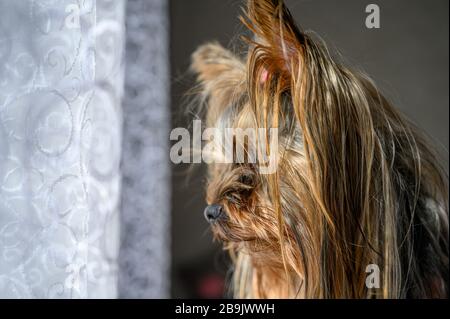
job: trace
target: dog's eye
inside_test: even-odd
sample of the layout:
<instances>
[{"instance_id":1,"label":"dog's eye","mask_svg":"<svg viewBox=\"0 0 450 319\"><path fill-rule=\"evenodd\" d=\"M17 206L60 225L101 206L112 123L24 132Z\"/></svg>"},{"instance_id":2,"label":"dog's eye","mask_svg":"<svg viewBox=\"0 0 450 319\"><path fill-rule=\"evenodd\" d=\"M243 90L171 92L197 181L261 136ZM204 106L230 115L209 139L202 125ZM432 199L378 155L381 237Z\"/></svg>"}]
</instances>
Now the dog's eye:
<instances>
[{"instance_id":1,"label":"dog's eye","mask_svg":"<svg viewBox=\"0 0 450 319\"><path fill-rule=\"evenodd\" d=\"M239 178L239 183L240 183L246 186L253 187L255 186L255 179L253 175L251 174L241 174Z\"/></svg>"}]
</instances>

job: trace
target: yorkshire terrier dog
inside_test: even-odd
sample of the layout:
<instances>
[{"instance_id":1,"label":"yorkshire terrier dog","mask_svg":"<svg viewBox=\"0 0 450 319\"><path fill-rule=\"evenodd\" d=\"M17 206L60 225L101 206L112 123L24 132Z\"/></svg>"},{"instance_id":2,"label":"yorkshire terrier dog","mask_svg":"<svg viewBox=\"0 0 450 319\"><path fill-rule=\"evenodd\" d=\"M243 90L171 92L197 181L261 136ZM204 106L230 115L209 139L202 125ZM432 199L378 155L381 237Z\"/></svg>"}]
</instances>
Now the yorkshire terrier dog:
<instances>
[{"instance_id":1,"label":"yorkshire terrier dog","mask_svg":"<svg viewBox=\"0 0 450 319\"><path fill-rule=\"evenodd\" d=\"M334 58L323 43L297 27L290 13L282 1L270 0L249 0L242 20L252 34L247 40L248 50L243 58L214 43L203 45L193 54L192 68L197 75L202 114L208 127L257 128L278 128L277 170L270 174L261 174L254 163L208 164L207 206L205 213L216 238L221 241L233 260L233 294L238 298L448 298L448 177L446 171L438 165L437 156L417 128L401 115L379 91L370 78L345 66ZM379 270L379 287L367 285L368 265L375 265Z\"/></svg>"}]
</instances>

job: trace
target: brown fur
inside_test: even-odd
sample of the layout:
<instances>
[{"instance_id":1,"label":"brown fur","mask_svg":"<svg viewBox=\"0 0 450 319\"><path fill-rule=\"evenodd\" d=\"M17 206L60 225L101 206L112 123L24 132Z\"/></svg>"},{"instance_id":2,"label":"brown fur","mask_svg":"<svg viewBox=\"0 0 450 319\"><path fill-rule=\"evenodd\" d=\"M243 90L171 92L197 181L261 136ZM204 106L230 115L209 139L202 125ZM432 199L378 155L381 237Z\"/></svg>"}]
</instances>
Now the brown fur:
<instances>
[{"instance_id":1,"label":"brown fur","mask_svg":"<svg viewBox=\"0 0 450 319\"><path fill-rule=\"evenodd\" d=\"M206 123L208 127L279 128L278 171L270 175L262 175L253 164L210 164L206 201L223 205L227 216L213 225L213 232L231 254L235 264L233 284L235 297L272 298L365 298L448 297L448 177L438 165L438 161L419 131L386 100L368 77L346 67L331 57L325 46L297 27L282 1L249 1L243 21L255 35L243 60L215 43L202 46L194 53L192 65L202 89L200 96L206 105ZM381 289L368 289L365 284L367 264L377 264L381 270Z\"/></svg>"}]
</instances>

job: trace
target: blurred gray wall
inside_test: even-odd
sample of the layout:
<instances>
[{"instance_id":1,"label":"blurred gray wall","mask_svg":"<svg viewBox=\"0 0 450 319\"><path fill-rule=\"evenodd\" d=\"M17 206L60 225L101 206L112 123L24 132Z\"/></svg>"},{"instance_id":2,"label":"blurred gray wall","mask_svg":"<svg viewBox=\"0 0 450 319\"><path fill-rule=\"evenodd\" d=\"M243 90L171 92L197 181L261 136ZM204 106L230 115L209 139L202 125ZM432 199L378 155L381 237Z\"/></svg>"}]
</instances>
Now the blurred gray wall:
<instances>
[{"instance_id":1,"label":"blurred gray wall","mask_svg":"<svg viewBox=\"0 0 450 319\"><path fill-rule=\"evenodd\" d=\"M449 126L449 74L449 23L448 18L449 4L447 0L424 1L420 0L387 0L379 1L347 0L292 0L286 1L298 23L304 30L313 30L331 46L339 50L349 63L366 71L376 82L387 96L408 116L439 143L448 163ZM192 77L186 74L191 54L197 46L207 41L217 40L227 46L241 29L238 17L243 1L231 0L171 0L170 5L171 31L171 65L173 126L178 126L183 105L183 94L193 85ZM202 216L204 202L202 193L204 186L200 171L188 180L183 166L173 166L172 192L172 230L173 278L172 293L174 297L189 296L189 291L177 272L179 268L200 258L214 258L212 251L218 248L212 244L208 227ZM379 4L381 11L381 29L367 29L365 25L365 7L371 3Z\"/></svg>"},{"instance_id":2,"label":"blurred gray wall","mask_svg":"<svg viewBox=\"0 0 450 319\"><path fill-rule=\"evenodd\" d=\"M123 113L124 125L123 129L122 176L121 231L121 246L119 258L119 279L118 284L119 298L164 298L169 296L170 228L170 175L168 158L169 114L169 101L168 0L128 0L126 7L126 55L125 78L125 97L123 103Z\"/></svg>"}]
</instances>

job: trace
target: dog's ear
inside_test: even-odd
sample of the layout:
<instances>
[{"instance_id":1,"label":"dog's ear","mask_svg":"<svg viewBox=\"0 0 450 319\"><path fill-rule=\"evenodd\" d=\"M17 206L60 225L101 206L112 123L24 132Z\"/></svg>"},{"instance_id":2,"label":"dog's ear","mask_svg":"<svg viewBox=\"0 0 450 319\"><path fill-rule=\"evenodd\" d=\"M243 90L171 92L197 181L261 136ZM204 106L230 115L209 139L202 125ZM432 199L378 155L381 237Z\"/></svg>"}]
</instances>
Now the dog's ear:
<instances>
[{"instance_id":1,"label":"dog's ear","mask_svg":"<svg viewBox=\"0 0 450 319\"><path fill-rule=\"evenodd\" d=\"M208 105L207 116L209 120L214 121L235 98L245 91L246 69L244 64L241 59L228 50L224 48L218 43L208 43L199 47L192 55L191 68L197 76L197 81L200 86L201 95L204 99L208 99Z\"/></svg>"},{"instance_id":2,"label":"dog's ear","mask_svg":"<svg viewBox=\"0 0 450 319\"><path fill-rule=\"evenodd\" d=\"M245 67L241 60L231 52L215 42L211 42L200 46L192 55L191 69L197 74L199 82L200 82L209 87L215 85L219 86L221 85L225 85L224 81L234 84L238 83L242 80L242 76L245 72Z\"/></svg>"},{"instance_id":3,"label":"dog's ear","mask_svg":"<svg viewBox=\"0 0 450 319\"><path fill-rule=\"evenodd\" d=\"M305 42L304 36L300 29L296 24L289 11L281 0L249 0L245 12L245 16L240 19L253 33L255 39L247 41L255 45L254 58L258 59L260 70L260 79L266 79L268 75L276 75L284 77L288 80L298 68L304 51L303 43Z\"/></svg>"}]
</instances>

